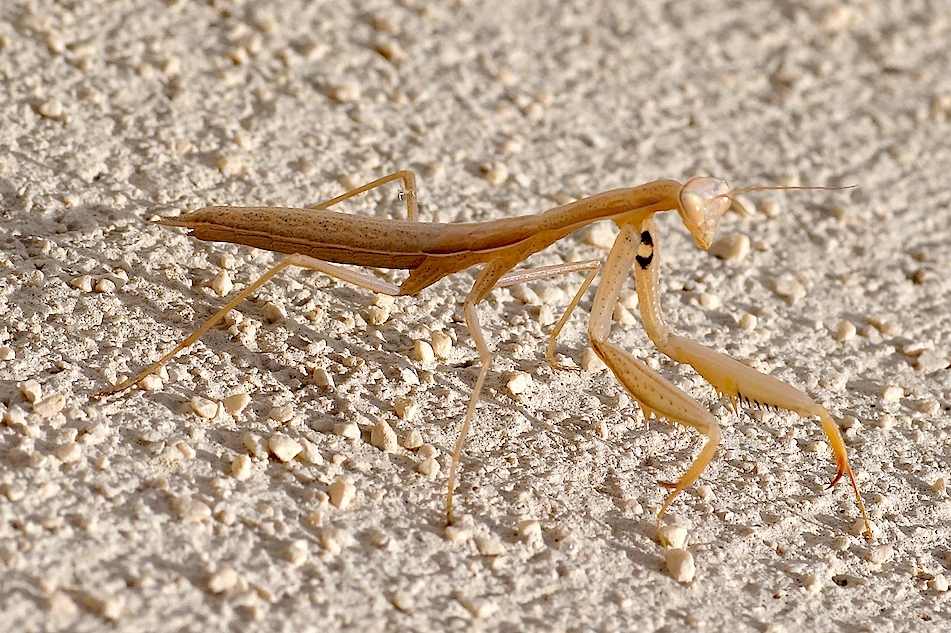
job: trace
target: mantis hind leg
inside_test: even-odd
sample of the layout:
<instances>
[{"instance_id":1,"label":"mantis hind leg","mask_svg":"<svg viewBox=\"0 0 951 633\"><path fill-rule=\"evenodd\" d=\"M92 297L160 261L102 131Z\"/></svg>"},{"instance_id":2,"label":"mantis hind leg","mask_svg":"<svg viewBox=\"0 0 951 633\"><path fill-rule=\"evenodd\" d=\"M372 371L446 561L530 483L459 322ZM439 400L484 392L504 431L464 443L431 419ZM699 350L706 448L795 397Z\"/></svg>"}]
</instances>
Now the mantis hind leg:
<instances>
[{"instance_id":1,"label":"mantis hind leg","mask_svg":"<svg viewBox=\"0 0 951 633\"><path fill-rule=\"evenodd\" d=\"M418 222L418 212L417 189L415 172L411 170L402 170L390 174L354 189L334 198L309 208L316 210L326 209L336 204L355 196L399 179L403 180L403 187L400 193L401 198L406 202L407 212L407 219Z\"/></svg>"}]
</instances>

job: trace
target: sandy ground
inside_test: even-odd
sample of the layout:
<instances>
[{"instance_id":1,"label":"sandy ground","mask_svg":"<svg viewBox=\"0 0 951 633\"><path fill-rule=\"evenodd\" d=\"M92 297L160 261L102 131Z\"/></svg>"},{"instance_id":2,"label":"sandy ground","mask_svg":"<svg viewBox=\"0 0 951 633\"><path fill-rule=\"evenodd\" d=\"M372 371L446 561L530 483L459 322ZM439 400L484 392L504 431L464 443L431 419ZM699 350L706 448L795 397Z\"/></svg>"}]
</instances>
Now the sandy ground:
<instances>
[{"instance_id":1,"label":"sandy ground","mask_svg":"<svg viewBox=\"0 0 951 633\"><path fill-rule=\"evenodd\" d=\"M949 467L951 231L951 6L946 2L481 2L81 1L5 1L0 9L0 618L0 630L143 631L271 630L818 631L948 630L951 569ZM753 217L725 216L720 235L748 236L752 250L740 260L721 260L697 250L675 214L659 218L664 308L674 330L798 386L826 405L840 421L877 536L866 541L848 485L825 489L835 469L819 425L786 412L730 411L696 374L654 351L627 296L612 340L652 364L711 410L723 426L723 446L700 480L676 501L665 521L684 527L697 574L689 583L672 578L654 523L666 492L655 482L680 476L703 442L695 431L644 417L608 371L553 371L543 357L551 324L582 280L578 274L493 292L480 311L495 359L462 463L455 530L446 533L442 515L450 454L479 363L460 311L471 270L392 304L314 272L290 270L259 290L229 319L168 365L167 382L99 403L89 396L145 366L224 304L225 275L238 291L277 260L269 251L200 242L147 220L210 204L311 205L402 167L419 173L422 217L447 223L527 214L610 188L710 173L739 186L789 184L858 185L844 192L748 193ZM572 235L531 260L536 266L606 256L613 236L606 225ZM563 361L584 364L589 293L558 343ZM356 214L401 215L395 185L343 207ZM384 452L370 440L381 422L394 431L399 444ZM437 345L435 359L418 350L418 341Z\"/></svg>"}]
</instances>

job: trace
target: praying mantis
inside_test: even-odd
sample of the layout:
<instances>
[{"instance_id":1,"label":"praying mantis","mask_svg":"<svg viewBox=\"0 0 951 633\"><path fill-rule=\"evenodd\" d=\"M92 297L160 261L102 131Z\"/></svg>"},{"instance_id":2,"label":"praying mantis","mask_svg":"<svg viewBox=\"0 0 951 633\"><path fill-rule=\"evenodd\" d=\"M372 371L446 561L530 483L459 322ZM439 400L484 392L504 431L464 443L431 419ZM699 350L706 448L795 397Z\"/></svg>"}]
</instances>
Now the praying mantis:
<instances>
[{"instance_id":1,"label":"praying mantis","mask_svg":"<svg viewBox=\"0 0 951 633\"><path fill-rule=\"evenodd\" d=\"M448 275L483 264L463 304L464 319L482 362L452 454L446 494L446 523L452 523L452 501L462 450L493 358L480 325L477 307L491 289L578 271L587 271L586 278L552 332L545 356L555 368L554 349L556 338L600 270L601 276L591 307L588 329L591 347L650 419L651 414L694 428L708 439L698 455L677 482L659 482L670 490L657 516L659 522L676 497L696 480L711 461L722 438L717 419L696 400L629 353L609 341L613 312L628 274L633 269L640 313L650 341L672 360L690 365L738 410L741 403L789 410L805 417L817 417L829 441L838 470L829 487L848 474L868 537L873 533L839 428L827 409L796 388L707 347L671 332L661 312L657 230L653 218L656 213L676 210L700 250L709 248L722 215L734 205L736 193L770 187L731 190L723 180L704 176L686 181L664 180L599 193L537 214L470 223L420 222L415 172L403 169L310 208L210 206L180 216L160 219L158 225L189 228L189 235L201 240L239 243L288 255L240 292L232 300L174 348L137 375L95 395L100 398L132 387L190 345L269 279L289 266L308 268L377 293L394 296L415 295ZM612 220L620 230L604 264L594 260L530 269L513 270L521 261L579 229L601 220ZM402 181L401 196L406 204L407 220L365 217L328 210L333 205L396 180ZM409 270L409 276L398 285L339 264Z\"/></svg>"}]
</instances>

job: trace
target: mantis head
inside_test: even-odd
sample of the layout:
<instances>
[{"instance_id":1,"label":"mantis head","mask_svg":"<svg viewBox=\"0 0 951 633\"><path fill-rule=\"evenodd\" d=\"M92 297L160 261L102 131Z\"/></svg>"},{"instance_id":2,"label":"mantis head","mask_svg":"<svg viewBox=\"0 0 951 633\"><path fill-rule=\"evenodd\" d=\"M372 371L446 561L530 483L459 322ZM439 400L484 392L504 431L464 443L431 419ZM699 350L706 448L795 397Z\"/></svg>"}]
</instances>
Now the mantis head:
<instances>
[{"instance_id":1,"label":"mantis head","mask_svg":"<svg viewBox=\"0 0 951 633\"><path fill-rule=\"evenodd\" d=\"M720 218L734 203L730 196L730 189L725 181L711 177L695 177L686 182L680 190L678 198L678 211L685 226L690 232L699 248L706 250L713 240Z\"/></svg>"},{"instance_id":2,"label":"mantis head","mask_svg":"<svg viewBox=\"0 0 951 633\"><path fill-rule=\"evenodd\" d=\"M684 224L690 232L699 248L706 250L712 242L720 219L725 212L731 208L745 217L750 216L734 195L741 193L768 190L835 190L848 189L853 186L839 187L809 186L760 186L731 190L725 181L714 177L696 177L687 181L682 187L678 196L678 210Z\"/></svg>"}]
</instances>

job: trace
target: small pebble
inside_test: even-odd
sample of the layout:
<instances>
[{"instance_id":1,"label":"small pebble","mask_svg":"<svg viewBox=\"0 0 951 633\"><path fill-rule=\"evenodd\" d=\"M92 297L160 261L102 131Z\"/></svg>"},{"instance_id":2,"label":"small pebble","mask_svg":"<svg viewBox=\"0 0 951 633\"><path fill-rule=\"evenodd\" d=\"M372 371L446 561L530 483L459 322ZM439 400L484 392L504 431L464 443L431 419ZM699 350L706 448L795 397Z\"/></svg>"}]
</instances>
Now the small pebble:
<instances>
[{"instance_id":1,"label":"small pebble","mask_svg":"<svg viewBox=\"0 0 951 633\"><path fill-rule=\"evenodd\" d=\"M210 287L220 298L230 293L233 288L233 284L227 271L228 270L221 270L212 281Z\"/></svg>"},{"instance_id":2,"label":"small pebble","mask_svg":"<svg viewBox=\"0 0 951 633\"><path fill-rule=\"evenodd\" d=\"M63 463L72 463L80 460L82 456L82 450L79 444L73 442L57 447L55 451L56 457Z\"/></svg>"},{"instance_id":3,"label":"small pebble","mask_svg":"<svg viewBox=\"0 0 951 633\"><path fill-rule=\"evenodd\" d=\"M299 456L302 461L309 464L316 465L323 464L324 460L318 446L309 440L303 438L299 440L303 450Z\"/></svg>"},{"instance_id":4,"label":"small pebble","mask_svg":"<svg viewBox=\"0 0 951 633\"><path fill-rule=\"evenodd\" d=\"M223 399L222 403L225 409L229 414L234 415L241 413L251 402L251 398L247 393L239 392L227 397Z\"/></svg>"},{"instance_id":5,"label":"small pebble","mask_svg":"<svg viewBox=\"0 0 951 633\"><path fill-rule=\"evenodd\" d=\"M371 429L370 444L388 453L396 452L398 448L398 437L389 424L384 421L380 421Z\"/></svg>"},{"instance_id":6,"label":"small pebble","mask_svg":"<svg viewBox=\"0 0 951 633\"><path fill-rule=\"evenodd\" d=\"M618 233L617 229L611 224L603 222L591 227L585 234L582 239L585 243L603 250L610 250L613 246Z\"/></svg>"},{"instance_id":7,"label":"small pebble","mask_svg":"<svg viewBox=\"0 0 951 633\"><path fill-rule=\"evenodd\" d=\"M268 439L268 449L277 459L283 462L289 462L295 458L304 448L295 440L281 433L276 433Z\"/></svg>"},{"instance_id":8,"label":"small pebble","mask_svg":"<svg viewBox=\"0 0 951 633\"><path fill-rule=\"evenodd\" d=\"M361 433L359 426L355 422L349 421L348 422L336 423L333 428L333 434L352 440L360 439Z\"/></svg>"},{"instance_id":9,"label":"small pebble","mask_svg":"<svg viewBox=\"0 0 951 633\"><path fill-rule=\"evenodd\" d=\"M498 540L494 538L483 536L478 536L474 539L478 551L483 556L498 556L504 554L505 550L503 544Z\"/></svg>"},{"instance_id":10,"label":"small pebble","mask_svg":"<svg viewBox=\"0 0 951 633\"><path fill-rule=\"evenodd\" d=\"M98 611L100 616L106 620L115 621L120 618L125 607L125 598L122 594L117 594L100 601Z\"/></svg>"},{"instance_id":11,"label":"small pebble","mask_svg":"<svg viewBox=\"0 0 951 633\"><path fill-rule=\"evenodd\" d=\"M904 396L904 390L898 386L891 385L886 387L881 391L881 396L884 402L891 403L899 402Z\"/></svg>"},{"instance_id":12,"label":"small pebble","mask_svg":"<svg viewBox=\"0 0 951 633\"><path fill-rule=\"evenodd\" d=\"M666 548L683 549L687 538L688 532L685 527L678 525L663 525L658 528L658 539L661 545Z\"/></svg>"},{"instance_id":13,"label":"small pebble","mask_svg":"<svg viewBox=\"0 0 951 633\"><path fill-rule=\"evenodd\" d=\"M867 561L873 564L881 564L891 559L894 553L894 548L890 545L878 545L870 548L865 557Z\"/></svg>"},{"instance_id":14,"label":"small pebble","mask_svg":"<svg viewBox=\"0 0 951 633\"><path fill-rule=\"evenodd\" d=\"M433 351L436 357L443 359L448 358L451 352L453 344L452 338L447 334L441 331L437 330L432 332L430 338Z\"/></svg>"},{"instance_id":15,"label":"small pebble","mask_svg":"<svg viewBox=\"0 0 951 633\"><path fill-rule=\"evenodd\" d=\"M407 398L400 398L395 401L394 408L399 418L403 420L406 420L415 418L419 412L419 406L418 401L414 398L409 397Z\"/></svg>"},{"instance_id":16,"label":"small pebble","mask_svg":"<svg viewBox=\"0 0 951 633\"><path fill-rule=\"evenodd\" d=\"M543 537L541 524L538 520L528 519L519 521L516 535L519 540L527 544L537 544L543 542Z\"/></svg>"},{"instance_id":17,"label":"small pebble","mask_svg":"<svg viewBox=\"0 0 951 633\"><path fill-rule=\"evenodd\" d=\"M268 418L280 423L288 423L294 418L294 409L292 405L282 405L278 406L272 407L268 414Z\"/></svg>"},{"instance_id":18,"label":"small pebble","mask_svg":"<svg viewBox=\"0 0 951 633\"><path fill-rule=\"evenodd\" d=\"M402 447L408 450L415 450L419 448L423 445L423 439L420 432L416 429L412 429L409 433L406 434L401 443Z\"/></svg>"},{"instance_id":19,"label":"small pebble","mask_svg":"<svg viewBox=\"0 0 951 633\"><path fill-rule=\"evenodd\" d=\"M69 284L70 286L83 292L91 292L93 288L93 278L89 275L82 275L71 280Z\"/></svg>"},{"instance_id":20,"label":"small pebble","mask_svg":"<svg viewBox=\"0 0 951 633\"><path fill-rule=\"evenodd\" d=\"M942 477L938 477L932 485L932 489L935 493L942 494L946 493L947 485L947 481Z\"/></svg>"},{"instance_id":21,"label":"small pebble","mask_svg":"<svg viewBox=\"0 0 951 633\"><path fill-rule=\"evenodd\" d=\"M232 461L231 468L231 473L233 477L239 481L247 481L252 475L252 460L248 455L240 454Z\"/></svg>"},{"instance_id":22,"label":"small pebble","mask_svg":"<svg viewBox=\"0 0 951 633\"><path fill-rule=\"evenodd\" d=\"M411 595L403 591L396 591L391 598L391 602L395 608L402 612L406 613L410 612L414 609L415 605L413 598Z\"/></svg>"},{"instance_id":23,"label":"small pebble","mask_svg":"<svg viewBox=\"0 0 951 633\"><path fill-rule=\"evenodd\" d=\"M432 346L428 342L420 340L415 341L412 355L414 359L422 363L431 363L435 358L435 354Z\"/></svg>"},{"instance_id":24,"label":"small pebble","mask_svg":"<svg viewBox=\"0 0 951 633\"><path fill-rule=\"evenodd\" d=\"M308 561L309 555L307 541L302 540L296 540L289 544L282 552L282 557L294 567L299 567Z\"/></svg>"},{"instance_id":25,"label":"small pebble","mask_svg":"<svg viewBox=\"0 0 951 633\"><path fill-rule=\"evenodd\" d=\"M15 353L13 349L7 346L0 346L0 361L9 361L15 359Z\"/></svg>"},{"instance_id":26,"label":"small pebble","mask_svg":"<svg viewBox=\"0 0 951 633\"><path fill-rule=\"evenodd\" d=\"M30 379L20 384L19 388L22 395L26 400L32 404L34 404L40 400L42 396L42 387L36 380Z\"/></svg>"},{"instance_id":27,"label":"small pebble","mask_svg":"<svg viewBox=\"0 0 951 633\"><path fill-rule=\"evenodd\" d=\"M242 442L246 449L250 452L252 456L258 459L266 459L268 455L267 445L261 437L252 433L246 433L243 437Z\"/></svg>"},{"instance_id":28,"label":"small pebble","mask_svg":"<svg viewBox=\"0 0 951 633\"><path fill-rule=\"evenodd\" d=\"M918 411L930 416L935 416L940 412L941 406L939 402L935 400L925 400L918 403L917 407Z\"/></svg>"},{"instance_id":29,"label":"small pebble","mask_svg":"<svg viewBox=\"0 0 951 633\"><path fill-rule=\"evenodd\" d=\"M928 582L929 589L933 591L942 593L948 591L949 587L949 582L947 578L944 574L938 574Z\"/></svg>"},{"instance_id":30,"label":"small pebble","mask_svg":"<svg viewBox=\"0 0 951 633\"><path fill-rule=\"evenodd\" d=\"M924 350L919 354L914 363L915 369L923 373L930 373L947 368L951 365L951 361L948 356L934 350Z\"/></svg>"},{"instance_id":31,"label":"small pebble","mask_svg":"<svg viewBox=\"0 0 951 633\"><path fill-rule=\"evenodd\" d=\"M45 418L50 418L61 412L65 406L66 402L66 397L61 394L53 394L34 404L33 407L33 412Z\"/></svg>"},{"instance_id":32,"label":"small pebble","mask_svg":"<svg viewBox=\"0 0 951 633\"><path fill-rule=\"evenodd\" d=\"M507 179L508 181L509 173L507 168L504 164L498 163L494 163L487 165L482 165L481 168L483 178L491 184L496 185L502 185Z\"/></svg>"},{"instance_id":33,"label":"small pebble","mask_svg":"<svg viewBox=\"0 0 951 633\"><path fill-rule=\"evenodd\" d=\"M757 325L757 317L754 315L749 313L745 313L740 316L739 322L739 327L744 330L751 331L755 329Z\"/></svg>"},{"instance_id":34,"label":"small pebble","mask_svg":"<svg viewBox=\"0 0 951 633\"><path fill-rule=\"evenodd\" d=\"M94 291L98 293L111 293L115 292L117 286L113 281L107 278L103 278L98 281L94 287Z\"/></svg>"},{"instance_id":35,"label":"small pebble","mask_svg":"<svg viewBox=\"0 0 951 633\"><path fill-rule=\"evenodd\" d=\"M209 579L207 587L211 593L219 594L224 593L236 587L239 583L240 578L237 572L232 567L223 567L214 573Z\"/></svg>"},{"instance_id":36,"label":"small pebble","mask_svg":"<svg viewBox=\"0 0 951 633\"><path fill-rule=\"evenodd\" d=\"M313 378L316 385L325 389L333 389L335 385L333 377L323 368L318 367L313 370Z\"/></svg>"},{"instance_id":37,"label":"small pebble","mask_svg":"<svg viewBox=\"0 0 951 633\"><path fill-rule=\"evenodd\" d=\"M721 304L720 299L716 295L709 293L702 293L698 299L700 306L706 309L714 309L719 308Z\"/></svg>"},{"instance_id":38,"label":"small pebble","mask_svg":"<svg viewBox=\"0 0 951 633\"><path fill-rule=\"evenodd\" d=\"M848 320L843 320L836 326L835 338L838 342L843 343L854 338L857 332L856 326Z\"/></svg>"},{"instance_id":39,"label":"small pebble","mask_svg":"<svg viewBox=\"0 0 951 633\"><path fill-rule=\"evenodd\" d=\"M144 391L155 392L161 390L163 387L164 383L161 377L154 373L145 377L140 381L139 385Z\"/></svg>"},{"instance_id":40,"label":"small pebble","mask_svg":"<svg viewBox=\"0 0 951 633\"><path fill-rule=\"evenodd\" d=\"M379 326L384 324L390 318L390 307L374 305L368 309L367 320L370 325Z\"/></svg>"},{"instance_id":41,"label":"small pebble","mask_svg":"<svg viewBox=\"0 0 951 633\"><path fill-rule=\"evenodd\" d=\"M269 301L263 306L263 317L270 323L275 323L286 318L287 314L285 308L280 304Z\"/></svg>"},{"instance_id":42,"label":"small pebble","mask_svg":"<svg viewBox=\"0 0 951 633\"><path fill-rule=\"evenodd\" d=\"M330 486L328 490L330 501L333 505L341 509L347 508L355 498L356 490L354 484L344 479L340 479L333 482Z\"/></svg>"},{"instance_id":43,"label":"small pebble","mask_svg":"<svg viewBox=\"0 0 951 633\"><path fill-rule=\"evenodd\" d=\"M516 372L510 376L506 384L509 391L512 395L517 395L522 393L532 385L532 379L531 375L524 372Z\"/></svg>"},{"instance_id":44,"label":"small pebble","mask_svg":"<svg viewBox=\"0 0 951 633\"><path fill-rule=\"evenodd\" d=\"M592 348L587 347L582 354L581 363L581 367L585 372L596 373L603 371L607 368L606 364L596 354Z\"/></svg>"},{"instance_id":45,"label":"small pebble","mask_svg":"<svg viewBox=\"0 0 951 633\"><path fill-rule=\"evenodd\" d=\"M189 405L193 412L201 418L210 419L214 418L217 413L218 407L217 403L199 396L193 396L190 400Z\"/></svg>"},{"instance_id":46,"label":"small pebble","mask_svg":"<svg viewBox=\"0 0 951 633\"><path fill-rule=\"evenodd\" d=\"M794 302L806 296L807 292L805 287L797 280L790 276L784 276L774 280L774 291L780 296L791 302Z\"/></svg>"},{"instance_id":47,"label":"small pebble","mask_svg":"<svg viewBox=\"0 0 951 633\"><path fill-rule=\"evenodd\" d=\"M417 465L417 471L421 474L434 480L438 475L440 470L440 463L435 459L430 457L425 459Z\"/></svg>"},{"instance_id":48,"label":"small pebble","mask_svg":"<svg viewBox=\"0 0 951 633\"><path fill-rule=\"evenodd\" d=\"M670 574L676 581L683 583L688 583L694 579L696 572L695 562L693 556L686 550L678 548L670 548L665 550L664 554L667 567Z\"/></svg>"},{"instance_id":49,"label":"small pebble","mask_svg":"<svg viewBox=\"0 0 951 633\"><path fill-rule=\"evenodd\" d=\"M749 237L743 234L734 234L732 235L726 235L715 240L708 249L711 254L720 259L735 261L739 261L745 258L749 254L751 246Z\"/></svg>"},{"instance_id":50,"label":"small pebble","mask_svg":"<svg viewBox=\"0 0 951 633\"><path fill-rule=\"evenodd\" d=\"M344 548L353 546L357 543L356 539L347 530L339 529L326 529L322 531L320 538L321 547L331 553L336 554L340 553Z\"/></svg>"}]
</instances>

